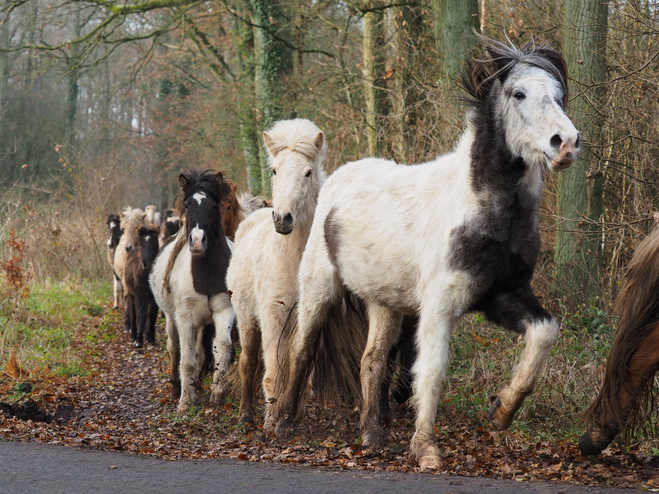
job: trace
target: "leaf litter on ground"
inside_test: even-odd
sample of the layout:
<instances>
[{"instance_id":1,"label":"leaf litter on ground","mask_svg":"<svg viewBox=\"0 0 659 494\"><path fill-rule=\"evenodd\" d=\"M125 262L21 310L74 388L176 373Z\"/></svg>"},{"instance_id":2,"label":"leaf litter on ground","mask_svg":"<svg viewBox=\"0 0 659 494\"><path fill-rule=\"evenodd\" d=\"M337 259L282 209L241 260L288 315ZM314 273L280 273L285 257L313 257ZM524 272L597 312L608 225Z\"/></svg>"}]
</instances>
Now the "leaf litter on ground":
<instances>
[{"instance_id":1,"label":"leaf litter on ground","mask_svg":"<svg viewBox=\"0 0 659 494\"><path fill-rule=\"evenodd\" d=\"M30 390L29 399L39 411L30 419L0 408L0 440L28 441L71 446L82 446L154 456L170 460L184 460L206 458L232 458L248 462L266 461L326 468L407 472L420 471L409 459L409 445L414 429L414 412L411 407L394 405L387 425L385 446L365 448L358 443L358 410L351 407L324 407L312 399L306 408L306 415L292 440L281 440L272 434L265 433L259 420L263 410L256 410L257 423L250 429L238 423L238 400L230 398L224 406L215 408L207 404L208 386L201 390L201 406L186 416L177 416L168 381L168 356L161 327L158 346L140 350L134 349L127 334L120 334L120 324L100 325L91 323L79 329L72 350L83 355L90 375L61 377L42 369L30 375L29 389L6 374L0 378L0 401L16 394L17 385ZM485 410L467 418L446 402L440 408L435 426L443 462L435 474L473 476L524 481L550 481L599 486L632 487L655 491L659 486L659 458L631 449L608 448L599 457L585 458L579 454L576 441L558 440L529 443L516 432L497 432L490 424ZM90 337L103 330L119 337Z\"/></svg>"}]
</instances>

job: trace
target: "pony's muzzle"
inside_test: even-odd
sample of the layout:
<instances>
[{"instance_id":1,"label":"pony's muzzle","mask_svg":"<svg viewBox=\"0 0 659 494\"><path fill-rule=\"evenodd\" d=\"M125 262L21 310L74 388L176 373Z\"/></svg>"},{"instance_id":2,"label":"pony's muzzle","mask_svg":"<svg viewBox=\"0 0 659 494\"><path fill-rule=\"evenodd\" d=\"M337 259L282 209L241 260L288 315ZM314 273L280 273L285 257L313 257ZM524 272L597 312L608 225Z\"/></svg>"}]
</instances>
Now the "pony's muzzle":
<instances>
[{"instance_id":1,"label":"pony's muzzle","mask_svg":"<svg viewBox=\"0 0 659 494\"><path fill-rule=\"evenodd\" d=\"M203 253L206 247L207 240L204 231L196 227L192 229L189 238L189 245L191 253Z\"/></svg>"},{"instance_id":2,"label":"pony's muzzle","mask_svg":"<svg viewBox=\"0 0 659 494\"><path fill-rule=\"evenodd\" d=\"M580 149L580 134L576 132L568 132L558 133L552 136L550 140L550 144L552 148L558 151L558 152L551 160L553 167L558 170L566 169L572 165Z\"/></svg>"},{"instance_id":3,"label":"pony's muzzle","mask_svg":"<svg viewBox=\"0 0 659 494\"><path fill-rule=\"evenodd\" d=\"M291 233L294 227L294 220L293 216L290 212L284 215L278 214L273 211L272 213L274 226L277 233L285 235Z\"/></svg>"}]
</instances>

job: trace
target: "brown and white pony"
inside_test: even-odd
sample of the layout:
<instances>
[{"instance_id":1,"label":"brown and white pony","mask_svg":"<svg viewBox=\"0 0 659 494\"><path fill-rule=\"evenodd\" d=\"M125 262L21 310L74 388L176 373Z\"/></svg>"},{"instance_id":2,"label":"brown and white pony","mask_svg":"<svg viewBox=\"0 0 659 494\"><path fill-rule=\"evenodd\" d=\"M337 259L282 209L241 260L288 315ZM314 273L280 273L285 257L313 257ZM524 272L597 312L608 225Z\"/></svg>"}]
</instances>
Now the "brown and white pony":
<instances>
[{"instance_id":1,"label":"brown and white pony","mask_svg":"<svg viewBox=\"0 0 659 494\"><path fill-rule=\"evenodd\" d=\"M123 296L123 288L119 279L114 270L114 259L117 247L119 243L122 233L120 222L121 220L119 215L115 214L107 214L106 224L109 230L109 236L107 240L108 251L107 252L107 260L113 271L113 308L116 309L124 303Z\"/></svg>"},{"instance_id":2,"label":"brown and white pony","mask_svg":"<svg viewBox=\"0 0 659 494\"><path fill-rule=\"evenodd\" d=\"M128 253L135 249L139 248L139 240L138 229L143 226L145 214L141 209L136 208L126 207L120 214L121 221L120 226L123 232L116 250L113 261L113 267L115 275L119 280L122 287L125 286L125 266ZM126 312L124 320L124 329L131 332L130 320Z\"/></svg>"},{"instance_id":3,"label":"brown and white pony","mask_svg":"<svg viewBox=\"0 0 659 494\"><path fill-rule=\"evenodd\" d=\"M221 209L222 225L227 238L234 242L236 232L240 223L244 220L246 215L241 203L239 201L236 193L238 185L229 179L224 179L230 188L230 193L226 198L222 200L220 207Z\"/></svg>"},{"instance_id":4,"label":"brown and white pony","mask_svg":"<svg viewBox=\"0 0 659 494\"><path fill-rule=\"evenodd\" d=\"M230 189L221 172L217 173L208 171L187 171L178 176L181 190L177 204L179 211L185 222L175 241L166 245L157 258L150 276L149 281L157 303L165 315L171 364L171 380L173 387L173 396L179 399L177 411L185 414L189 408L198 404L198 390L205 357L203 335L205 327L215 325L215 334L212 344L215 370L211 387L210 403L217 404L223 402L225 395L225 386L223 378L228 369L233 350L231 336L235 315L226 286L225 277L231 253L221 220L221 202L229 197Z\"/></svg>"},{"instance_id":5,"label":"brown and white pony","mask_svg":"<svg viewBox=\"0 0 659 494\"><path fill-rule=\"evenodd\" d=\"M651 404L653 379L659 368L659 229L655 229L637 248L622 282L615 303L615 311L619 318L613 344L606 363L605 377L598 395L585 413L584 420L591 428L579 438L579 447L583 455L597 454L608 446L620 431L627 437L633 434Z\"/></svg>"}]
</instances>

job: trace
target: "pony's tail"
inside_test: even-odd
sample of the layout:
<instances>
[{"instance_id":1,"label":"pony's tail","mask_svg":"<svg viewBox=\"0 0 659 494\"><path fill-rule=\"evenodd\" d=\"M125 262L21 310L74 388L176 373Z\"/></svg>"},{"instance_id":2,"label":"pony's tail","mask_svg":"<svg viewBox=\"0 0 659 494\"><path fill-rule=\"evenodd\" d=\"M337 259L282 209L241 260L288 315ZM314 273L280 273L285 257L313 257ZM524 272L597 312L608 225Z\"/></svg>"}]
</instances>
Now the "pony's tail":
<instances>
[{"instance_id":1,"label":"pony's tail","mask_svg":"<svg viewBox=\"0 0 659 494\"><path fill-rule=\"evenodd\" d=\"M652 389L653 379L647 379L641 389L632 389L630 384L635 376L630 369L630 363L636 352L647 338L659 326L659 229L655 229L637 248L621 283L619 292L614 305L614 310L619 316L616 332L610 353L607 360L604 381L597 397L584 414L582 419L587 425L601 428L610 425L602 423L602 418L613 419L622 431L626 442L634 434L653 402ZM618 399L620 389L626 389L631 399L630 408L620 406Z\"/></svg>"},{"instance_id":2,"label":"pony's tail","mask_svg":"<svg viewBox=\"0 0 659 494\"><path fill-rule=\"evenodd\" d=\"M318 331L318 337L309 350L311 354L310 365L304 369L304 384L308 381L313 372L312 384L314 393L324 405L338 405L342 403L353 405L361 405L360 361L366 345L368 327L365 309L360 300L349 293L332 305L324 321ZM281 335L278 348L279 368L276 383L276 396L281 397L289 384L291 352L298 321L298 306L296 301L288 312ZM307 391L307 385L302 385L294 399L301 405Z\"/></svg>"}]
</instances>

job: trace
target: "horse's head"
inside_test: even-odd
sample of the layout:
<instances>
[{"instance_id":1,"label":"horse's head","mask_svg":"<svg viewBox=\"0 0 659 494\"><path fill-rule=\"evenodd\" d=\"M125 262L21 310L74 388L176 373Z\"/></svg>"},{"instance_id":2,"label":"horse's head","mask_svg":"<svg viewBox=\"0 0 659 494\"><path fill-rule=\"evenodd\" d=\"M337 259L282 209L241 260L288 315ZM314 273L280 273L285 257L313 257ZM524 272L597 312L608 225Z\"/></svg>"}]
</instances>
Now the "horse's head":
<instances>
[{"instance_id":1,"label":"horse's head","mask_svg":"<svg viewBox=\"0 0 659 494\"><path fill-rule=\"evenodd\" d=\"M263 134L269 157L270 167L272 171L273 219L275 230L284 235L292 232L296 223L310 222L313 218L319 191L325 175L322 165L328 154L324 135L316 125L304 119L278 121L273 128Z\"/></svg>"},{"instance_id":2,"label":"horse's head","mask_svg":"<svg viewBox=\"0 0 659 494\"><path fill-rule=\"evenodd\" d=\"M160 232L160 230L158 226L152 224L147 226L142 226L138 229L141 263L142 269L150 270L153 263L159 251L158 237Z\"/></svg>"},{"instance_id":3,"label":"horse's head","mask_svg":"<svg viewBox=\"0 0 659 494\"><path fill-rule=\"evenodd\" d=\"M117 247L119 241L122 234L122 230L120 224L121 219L119 215L115 214L108 214L106 221L109 231L109 236L107 242L108 248L112 249Z\"/></svg>"},{"instance_id":4,"label":"horse's head","mask_svg":"<svg viewBox=\"0 0 659 494\"><path fill-rule=\"evenodd\" d=\"M469 74L463 78L464 86L472 97L475 106L489 106L504 133L507 146L514 156L523 158L530 165L547 165L552 172L564 169L571 165L580 149L580 134L564 111L567 101L567 70L565 61L559 53L545 46L537 46L533 41L520 49L480 36L487 48L489 59L473 61Z\"/></svg>"},{"instance_id":5,"label":"horse's head","mask_svg":"<svg viewBox=\"0 0 659 494\"><path fill-rule=\"evenodd\" d=\"M121 219L120 224L121 229L125 238L125 249L128 253L139 246L139 235L137 230L144 224L145 213L141 209L128 207L119 214Z\"/></svg>"},{"instance_id":6,"label":"horse's head","mask_svg":"<svg viewBox=\"0 0 659 494\"><path fill-rule=\"evenodd\" d=\"M179 210L185 221L186 234L190 250L193 255L203 255L208 245L220 239L224 242L225 235L221 225L220 202L229 195L229 186L224 179L222 172L214 173L207 170L202 172L194 171L186 171L179 176L179 184L181 188L181 195L179 199Z\"/></svg>"}]
</instances>

